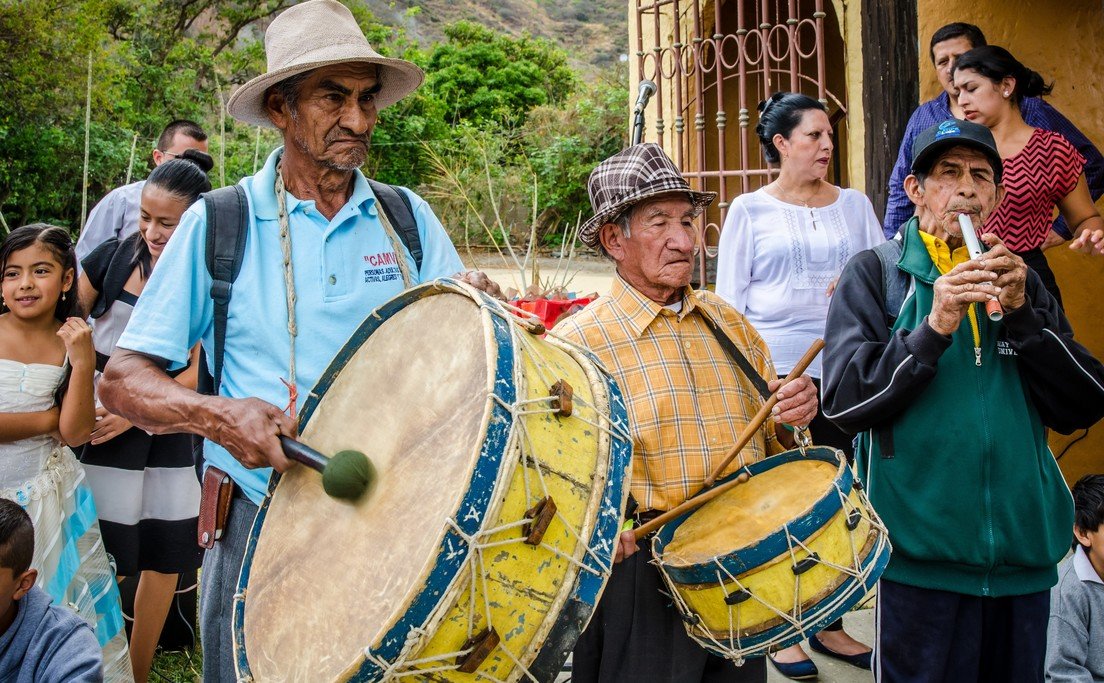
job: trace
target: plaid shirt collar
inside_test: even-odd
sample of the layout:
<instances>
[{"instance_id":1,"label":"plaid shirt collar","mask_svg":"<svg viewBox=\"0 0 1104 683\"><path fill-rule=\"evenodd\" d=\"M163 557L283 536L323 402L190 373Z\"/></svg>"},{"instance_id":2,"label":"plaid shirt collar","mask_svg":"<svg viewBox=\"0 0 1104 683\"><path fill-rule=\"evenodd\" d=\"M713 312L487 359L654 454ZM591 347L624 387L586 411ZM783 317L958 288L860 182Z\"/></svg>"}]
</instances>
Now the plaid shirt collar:
<instances>
[{"instance_id":1,"label":"plaid shirt collar","mask_svg":"<svg viewBox=\"0 0 1104 683\"><path fill-rule=\"evenodd\" d=\"M700 307L707 316L713 314L701 299L697 291L688 286L683 289L682 309L676 314L638 291L618 274L611 284L610 296L614 304L623 314L635 337L639 338L657 317L664 315L675 315L679 321Z\"/></svg>"}]
</instances>

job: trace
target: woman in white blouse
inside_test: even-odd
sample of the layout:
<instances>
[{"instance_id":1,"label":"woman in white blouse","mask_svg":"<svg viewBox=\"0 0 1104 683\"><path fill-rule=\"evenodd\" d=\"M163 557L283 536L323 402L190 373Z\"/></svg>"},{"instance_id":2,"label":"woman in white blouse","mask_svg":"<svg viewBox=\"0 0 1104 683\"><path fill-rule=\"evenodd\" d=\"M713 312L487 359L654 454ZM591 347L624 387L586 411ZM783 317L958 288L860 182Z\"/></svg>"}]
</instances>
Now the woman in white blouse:
<instances>
[{"instance_id":1,"label":"woman in white blouse","mask_svg":"<svg viewBox=\"0 0 1104 683\"><path fill-rule=\"evenodd\" d=\"M767 161L780 167L778 178L760 190L737 197L731 205L720 237L716 292L747 317L768 344L779 377L788 373L815 339L823 337L830 298L845 263L855 254L884 241L882 228L867 197L858 191L838 187L825 180L834 148L832 129L823 103L804 95L781 91L759 105L760 120L756 130ZM872 649L848 636L838 621L810 639L812 649L869 670ZM794 679L815 678L818 670L798 644L769 657L782 674ZM851 439L819 414L810 426L814 443L836 447L851 455ZM821 367L819 357L806 371L819 386Z\"/></svg>"}]
</instances>

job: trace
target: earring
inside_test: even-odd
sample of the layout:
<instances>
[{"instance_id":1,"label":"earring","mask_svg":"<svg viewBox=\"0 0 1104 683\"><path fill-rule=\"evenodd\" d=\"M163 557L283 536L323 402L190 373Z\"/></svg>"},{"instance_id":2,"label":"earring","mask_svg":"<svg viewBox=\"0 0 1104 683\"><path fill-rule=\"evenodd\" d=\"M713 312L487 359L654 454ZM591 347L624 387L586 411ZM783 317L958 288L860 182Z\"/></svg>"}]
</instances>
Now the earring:
<instances>
[{"instance_id":1,"label":"earring","mask_svg":"<svg viewBox=\"0 0 1104 683\"><path fill-rule=\"evenodd\" d=\"M64 292L62 292L61 297L61 301L64 302L66 301L66 293Z\"/></svg>"},{"instance_id":2,"label":"earring","mask_svg":"<svg viewBox=\"0 0 1104 683\"><path fill-rule=\"evenodd\" d=\"M1006 91L1006 92L1003 93L1004 98L1008 98L1010 95L1010 93Z\"/></svg>"}]
</instances>

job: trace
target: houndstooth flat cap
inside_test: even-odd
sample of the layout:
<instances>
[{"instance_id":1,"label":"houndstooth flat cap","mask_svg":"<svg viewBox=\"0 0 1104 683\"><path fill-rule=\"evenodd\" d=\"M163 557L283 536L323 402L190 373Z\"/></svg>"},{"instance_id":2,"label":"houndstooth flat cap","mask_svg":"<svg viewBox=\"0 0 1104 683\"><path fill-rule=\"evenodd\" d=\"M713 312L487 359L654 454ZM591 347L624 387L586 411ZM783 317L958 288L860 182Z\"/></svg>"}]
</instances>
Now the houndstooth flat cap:
<instances>
[{"instance_id":1,"label":"houndstooth flat cap","mask_svg":"<svg viewBox=\"0 0 1104 683\"><path fill-rule=\"evenodd\" d=\"M594 214L580 229L580 239L591 248L598 248L600 227L614 219L627 208L646 199L675 192L684 192L698 211L709 205L718 196L713 192L698 192L691 189L679 170L658 144L644 143L632 146L602 161L590 174L588 182L588 191Z\"/></svg>"}]
</instances>

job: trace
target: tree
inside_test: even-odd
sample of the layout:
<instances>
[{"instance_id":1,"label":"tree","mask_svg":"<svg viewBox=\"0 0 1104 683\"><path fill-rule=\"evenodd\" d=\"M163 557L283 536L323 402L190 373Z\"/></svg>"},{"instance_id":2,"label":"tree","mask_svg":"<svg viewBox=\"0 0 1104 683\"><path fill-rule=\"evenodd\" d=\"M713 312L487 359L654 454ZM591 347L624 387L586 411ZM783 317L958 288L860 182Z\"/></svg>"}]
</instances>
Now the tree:
<instances>
[{"instance_id":1,"label":"tree","mask_svg":"<svg viewBox=\"0 0 1104 683\"><path fill-rule=\"evenodd\" d=\"M449 42L435 48L428 62L428 84L433 93L447 108L450 122L521 124L528 111L537 106L561 103L573 92L578 83L578 78L567 64L567 54L545 40L526 37L515 39L495 33L489 29L470 22L459 22L444 29Z\"/></svg>"}]
</instances>

